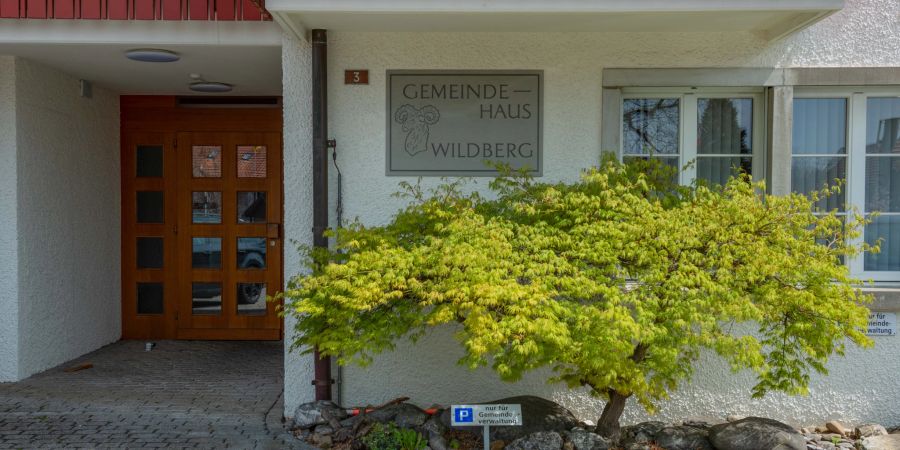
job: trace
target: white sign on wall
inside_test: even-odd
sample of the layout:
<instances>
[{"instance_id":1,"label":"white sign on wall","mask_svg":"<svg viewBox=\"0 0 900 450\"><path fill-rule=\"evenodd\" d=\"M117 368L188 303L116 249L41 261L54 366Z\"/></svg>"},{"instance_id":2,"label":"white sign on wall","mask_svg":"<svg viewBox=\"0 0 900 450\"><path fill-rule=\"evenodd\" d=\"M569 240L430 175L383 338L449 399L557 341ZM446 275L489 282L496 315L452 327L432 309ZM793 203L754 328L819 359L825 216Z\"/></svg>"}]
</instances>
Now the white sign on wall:
<instances>
[{"instance_id":1,"label":"white sign on wall","mask_svg":"<svg viewBox=\"0 0 900 450\"><path fill-rule=\"evenodd\" d=\"M871 312L868 319L866 334L870 336L895 336L897 333L897 322L896 313L880 312Z\"/></svg>"},{"instance_id":2,"label":"white sign on wall","mask_svg":"<svg viewBox=\"0 0 900 450\"><path fill-rule=\"evenodd\" d=\"M452 416L451 421L452 426L522 426L522 413L520 404L487 404L485 405L453 405L451 409Z\"/></svg>"}]
</instances>

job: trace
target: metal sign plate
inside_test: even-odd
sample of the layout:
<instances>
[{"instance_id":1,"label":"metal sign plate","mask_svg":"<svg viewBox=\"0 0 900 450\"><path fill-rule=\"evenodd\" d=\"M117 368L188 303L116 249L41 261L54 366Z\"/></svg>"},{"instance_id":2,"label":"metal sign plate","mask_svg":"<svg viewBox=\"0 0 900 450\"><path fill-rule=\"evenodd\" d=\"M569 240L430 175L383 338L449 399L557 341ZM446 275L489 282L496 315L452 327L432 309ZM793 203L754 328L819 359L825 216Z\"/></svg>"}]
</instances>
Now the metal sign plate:
<instances>
[{"instance_id":1,"label":"metal sign plate","mask_svg":"<svg viewBox=\"0 0 900 450\"><path fill-rule=\"evenodd\" d=\"M451 426L522 426L522 416L521 405L517 404L487 404L485 405L452 405L451 410Z\"/></svg>"},{"instance_id":2,"label":"metal sign plate","mask_svg":"<svg viewBox=\"0 0 900 450\"><path fill-rule=\"evenodd\" d=\"M387 70L387 175L406 176L492 176L497 172L490 164L506 164L515 169L526 168L536 176L542 173L543 71L525 70L499 71L425 71Z\"/></svg>"},{"instance_id":3,"label":"metal sign plate","mask_svg":"<svg viewBox=\"0 0 900 450\"><path fill-rule=\"evenodd\" d=\"M870 336L893 336L897 335L897 320L896 313L880 312L872 311L869 316L866 334Z\"/></svg>"}]
</instances>

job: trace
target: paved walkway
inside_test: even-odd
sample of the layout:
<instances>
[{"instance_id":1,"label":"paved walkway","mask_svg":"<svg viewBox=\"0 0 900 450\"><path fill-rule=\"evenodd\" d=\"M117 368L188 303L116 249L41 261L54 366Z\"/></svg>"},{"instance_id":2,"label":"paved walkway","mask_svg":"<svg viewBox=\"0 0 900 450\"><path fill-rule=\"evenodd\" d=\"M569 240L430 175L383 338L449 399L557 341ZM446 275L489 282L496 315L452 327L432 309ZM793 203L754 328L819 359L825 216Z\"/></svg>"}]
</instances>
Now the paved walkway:
<instances>
[{"instance_id":1,"label":"paved walkway","mask_svg":"<svg viewBox=\"0 0 900 450\"><path fill-rule=\"evenodd\" d=\"M281 422L283 374L282 347L281 342L236 342L160 341L151 352L145 352L142 341L121 341L17 383L0 383L0 448L233 448L248 449L307 448L288 435ZM93 368L65 373L64 369L91 362Z\"/></svg>"}]
</instances>

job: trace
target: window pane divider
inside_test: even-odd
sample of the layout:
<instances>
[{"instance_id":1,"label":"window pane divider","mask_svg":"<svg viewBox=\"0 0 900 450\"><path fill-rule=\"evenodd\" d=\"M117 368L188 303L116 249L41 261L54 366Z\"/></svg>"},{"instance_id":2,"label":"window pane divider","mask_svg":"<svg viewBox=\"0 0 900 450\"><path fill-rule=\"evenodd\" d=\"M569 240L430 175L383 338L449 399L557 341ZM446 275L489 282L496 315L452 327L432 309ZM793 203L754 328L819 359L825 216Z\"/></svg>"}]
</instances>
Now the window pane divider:
<instances>
[{"instance_id":1,"label":"window pane divider","mask_svg":"<svg viewBox=\"0 0 900 450\"><path fill-rule=\"evenodd\" d=\"M865 199L866 117L866 95L858 93L852 94L848 103L847 119L848 123L849 153L847 172L848 180L846 202L850 205L861 206L860 210L864 212ZM850 269L852 274L864 274L864 256L859 257L850 259ZM852 240L852 244L858 246L864 242L864 234Z\"/></svg>"},{"instance_id":2,"label":"window pane divider","mask_svg":"<svg viewBox=\"0 0 900 450\"><path fill-rule=\"evenodd\" d=\"M697 117L698 113L697 96L687 94L682 96L682 102L680 125L682 131L681 150L683 157L680 164L683 166L697 159L697 142L698 138L697 127ZM697 169L697 164L690 164L681 174L681 184L687 184L691 183L696 179Z\"/></svg>"}]
</instances>

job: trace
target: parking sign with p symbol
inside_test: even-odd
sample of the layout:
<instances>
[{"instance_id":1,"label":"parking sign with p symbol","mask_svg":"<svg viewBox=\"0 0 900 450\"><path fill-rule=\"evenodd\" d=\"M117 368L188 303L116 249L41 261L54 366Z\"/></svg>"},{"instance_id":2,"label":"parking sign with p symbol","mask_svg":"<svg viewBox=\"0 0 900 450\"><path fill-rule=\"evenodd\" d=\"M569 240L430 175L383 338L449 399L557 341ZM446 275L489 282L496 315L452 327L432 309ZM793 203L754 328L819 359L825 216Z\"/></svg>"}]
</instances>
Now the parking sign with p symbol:
<instances>
[{"instance_id":1,"label":"parking sign with p symbol","mask_svg":"<svg viewBox=\"0 0 900 450\"><path fill-rule=\"evenodd\" d=\"M454 409L454 422L461 423L471 423L474 419L473 408L469 407L459 407Z\"/></svg>"}]
</instances>

